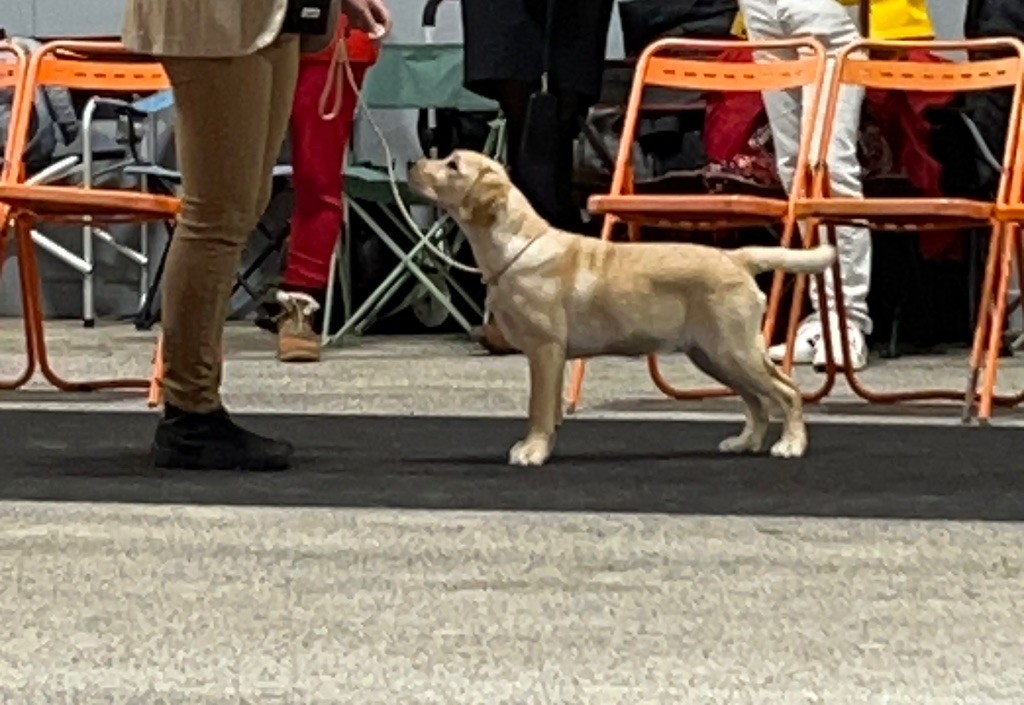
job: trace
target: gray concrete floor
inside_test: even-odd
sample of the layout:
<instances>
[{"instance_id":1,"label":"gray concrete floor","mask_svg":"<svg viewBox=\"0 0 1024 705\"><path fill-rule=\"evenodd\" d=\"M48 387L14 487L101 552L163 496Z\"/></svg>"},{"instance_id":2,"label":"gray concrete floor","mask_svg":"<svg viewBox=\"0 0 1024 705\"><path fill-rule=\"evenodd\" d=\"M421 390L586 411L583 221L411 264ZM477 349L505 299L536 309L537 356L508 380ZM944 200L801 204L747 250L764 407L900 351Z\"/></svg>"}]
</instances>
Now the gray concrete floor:
<instances>
[{"instance_id":1,"label":"gray concrete floor","mask_svg":"<svg viewBox=\"0 0 1024 705\"><path fill-rule=\"evenodd\" d=\"M436 512L18 503L2 502L0 514L0 703L637 703L1018 704L1024 700L1024 531L1020 525L836 519ZM284 368L272 359L273 338L241 325L228 331L226 399L234 410L278 412L523 415L526 370L521 358L484 358L459 339L368 339L335 351L320 365ZM592 365L582 416L694 418L737 413L734 403L668 404L651 385L641 361L602 360ZM71 323L51 326L55 363L71 376L87 372L147 373L153 337L120 325L85 331ZM877 363L864 376L881 388L921 384L963 387L963 353ZM862 423L956 423L956 407L908 411L867 409L841 389L831 403L812 412L812 424L855 418ZM142 410L139 395L61 396L36 385L20 393L0 395L0 410L23 407ZM17 369L18 327L12 320L0 322L0 376ZM1007 390L1024 387L1024 365L1009 359L1000 378ZM666 369L682 385L698 379L684 361L670 360ZM1021 415L1006 412L999 421L1020 426Z\"/></svg>"}]
</instances>

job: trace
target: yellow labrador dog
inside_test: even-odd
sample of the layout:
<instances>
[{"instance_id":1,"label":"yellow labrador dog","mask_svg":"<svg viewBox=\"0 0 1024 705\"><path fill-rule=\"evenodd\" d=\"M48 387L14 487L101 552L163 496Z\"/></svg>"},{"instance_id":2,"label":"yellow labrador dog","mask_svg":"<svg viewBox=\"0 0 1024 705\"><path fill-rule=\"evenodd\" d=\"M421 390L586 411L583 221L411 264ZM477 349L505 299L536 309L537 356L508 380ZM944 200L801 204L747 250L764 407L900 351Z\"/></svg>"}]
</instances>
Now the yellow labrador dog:
<instances>
[{"instance_id":1,"label":"yellow labrador dog","mask_svg":"<svg viewBox=\"0 0 1024 705\"><path fill-rule=\"evenodd\" d=\"M510 450L509 463L528 467L546 463L553 449L556 430L562 420L563 376L567 359L605 355L640 356L652 353L686 352L699 369L738 392L746 404L746 423L740 434L719 444L722 452L758 452L764 444L771 401L784 413L782 438L770 448L772 456L801 457L808 446L800 391L768 357L761 330L766 301L753 275L778 268L788 272L821 273L834 262L835 250L829 245L807 250L767 247L750 247L729 251L691 244L663 243L612 243L555 229L537 214L498 163L476 152L458 151L445 160L421 160L410 171L410 186L448 211L464 231L487 284L487 304L503 334L528 357L530 373L529 428L527 436Z\"/></svg>"}]
</instances>

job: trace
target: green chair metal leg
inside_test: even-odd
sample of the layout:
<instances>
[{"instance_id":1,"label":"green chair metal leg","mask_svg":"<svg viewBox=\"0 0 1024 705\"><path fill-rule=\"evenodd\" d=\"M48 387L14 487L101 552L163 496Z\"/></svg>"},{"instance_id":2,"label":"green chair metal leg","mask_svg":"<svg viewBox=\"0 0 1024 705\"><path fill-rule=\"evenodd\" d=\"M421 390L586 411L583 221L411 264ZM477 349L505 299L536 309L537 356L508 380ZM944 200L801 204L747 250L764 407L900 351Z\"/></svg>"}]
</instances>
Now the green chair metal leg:
<instances>
[{"instance_id":1,"label":"green chair metal leg","mask_svg":"<svg viewBox=\"0 0 1024 705\"><path fill-rule=\"evenodd\" d=\"M338 332L330 337L329 342L339 339L356 328L377 305L384 294L391 290L394 284L403 273L410 273L425 287L427 291L446 307L455 320L468 331L473 327L461 313L418 266L414 260L419 253L426 248L426 238L435 239L445 231L436 225L430 229L425 236L408 251L403 250L394 240L367 212L359 203L353 202L349 205L366 223L370 228L400 259L399 264L367 299Z\"/></svg>"}]
</instances>

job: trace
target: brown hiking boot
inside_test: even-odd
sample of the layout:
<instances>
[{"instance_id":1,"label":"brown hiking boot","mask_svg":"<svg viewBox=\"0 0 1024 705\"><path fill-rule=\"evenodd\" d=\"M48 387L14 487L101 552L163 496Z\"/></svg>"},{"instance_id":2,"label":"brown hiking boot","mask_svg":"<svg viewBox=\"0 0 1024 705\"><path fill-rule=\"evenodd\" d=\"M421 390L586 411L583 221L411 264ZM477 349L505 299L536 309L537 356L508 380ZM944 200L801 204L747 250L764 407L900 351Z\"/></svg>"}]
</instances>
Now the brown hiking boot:
<instances>
[{"instance_id":1,"label":"brown hiking boot","mask_svg":"<svg viewBox=\"0 0 1024 705\"><path fill-rule=\"evenodd\" d=\"M276 298L281 307L281 311L277 318L278 336L278 359L283 362L318 362L321 358L321 344L320 337L313 328L313 316L319 308L318 302L311 296L301 293L278 291Z\"/></svg>"}]
</instances>

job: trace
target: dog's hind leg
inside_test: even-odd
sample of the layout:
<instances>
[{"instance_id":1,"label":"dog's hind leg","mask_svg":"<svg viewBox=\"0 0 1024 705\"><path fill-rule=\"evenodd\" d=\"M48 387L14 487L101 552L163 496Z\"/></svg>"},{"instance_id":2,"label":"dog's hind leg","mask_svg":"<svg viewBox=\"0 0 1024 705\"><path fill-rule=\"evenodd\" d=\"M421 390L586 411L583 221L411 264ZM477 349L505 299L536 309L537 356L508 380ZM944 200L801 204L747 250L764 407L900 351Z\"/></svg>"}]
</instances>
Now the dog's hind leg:
<instances>
[{"instance_id":1,"label":"dog's hind leg","mask_svg":"<svg viewBox=\"0 0 1024 705\"><path fill-rule=\"evenodd\" d=\"M748 297L736 297L727 303L731 315L716 318L717 327L708 326L698 346L704 351L714 351L705 355L714 369L707 371L719 381L733 389L743 397L748 407L748 418L760 419L767 416L765 400L771 400L781 408L784 416L782 438L771 447L771 455L778 457L800 457L806 452L807 435L802 412L802 398L797 386L770 361L760 327L764 309L764 295L752 286ZM731 439L724 445L738 444L744 433L735 440Z\"/></svg>"},{"instance_id":2,"label":"dog's hind leg","mask_svg":"<svg viewBox=\"0 0 1024 705\"><path fill-rule=\"evenodd\" d=\"M754 391L750 385L743 384L736 375L730 374L727 367L717 362L700 350L692 350L689 357L697 367L716 380L733 388L741 397L745 404L746 419L744 427L738 435L727 438L719 444L719 450L726 453L755 453L762 450L770 421L768 398Z\"/></svg>"},{"instance_id":3,"label":"dog's hind leg","mask_svg":"<svg viewBox=\"0 0 1024 705\"><path fill-rule=\"evenodd\" d=\"M803 400L801 392L794 382L772 361L766 351L762 351L762 364L776 391L773 397L783 410L783 431L781 439L771 448L772 455L779 457L799 457L804 455L808 441L806 427L803 415Z\"/></svg>"},{"instance_id":4,"label":"dog's hind leg","mask_svg":"<svg viewBox=\"0 0 1024 705\"><path fill-rule=\"evenodd\" d=\"M740 392L741 397L744 401L746 409L746 420L742 431L737 435L724 439L718 446L719 450L725 453L755 453L761 451L763 447L770 420L766 399L758 395Z\"/></svg>"}]
</instances>

